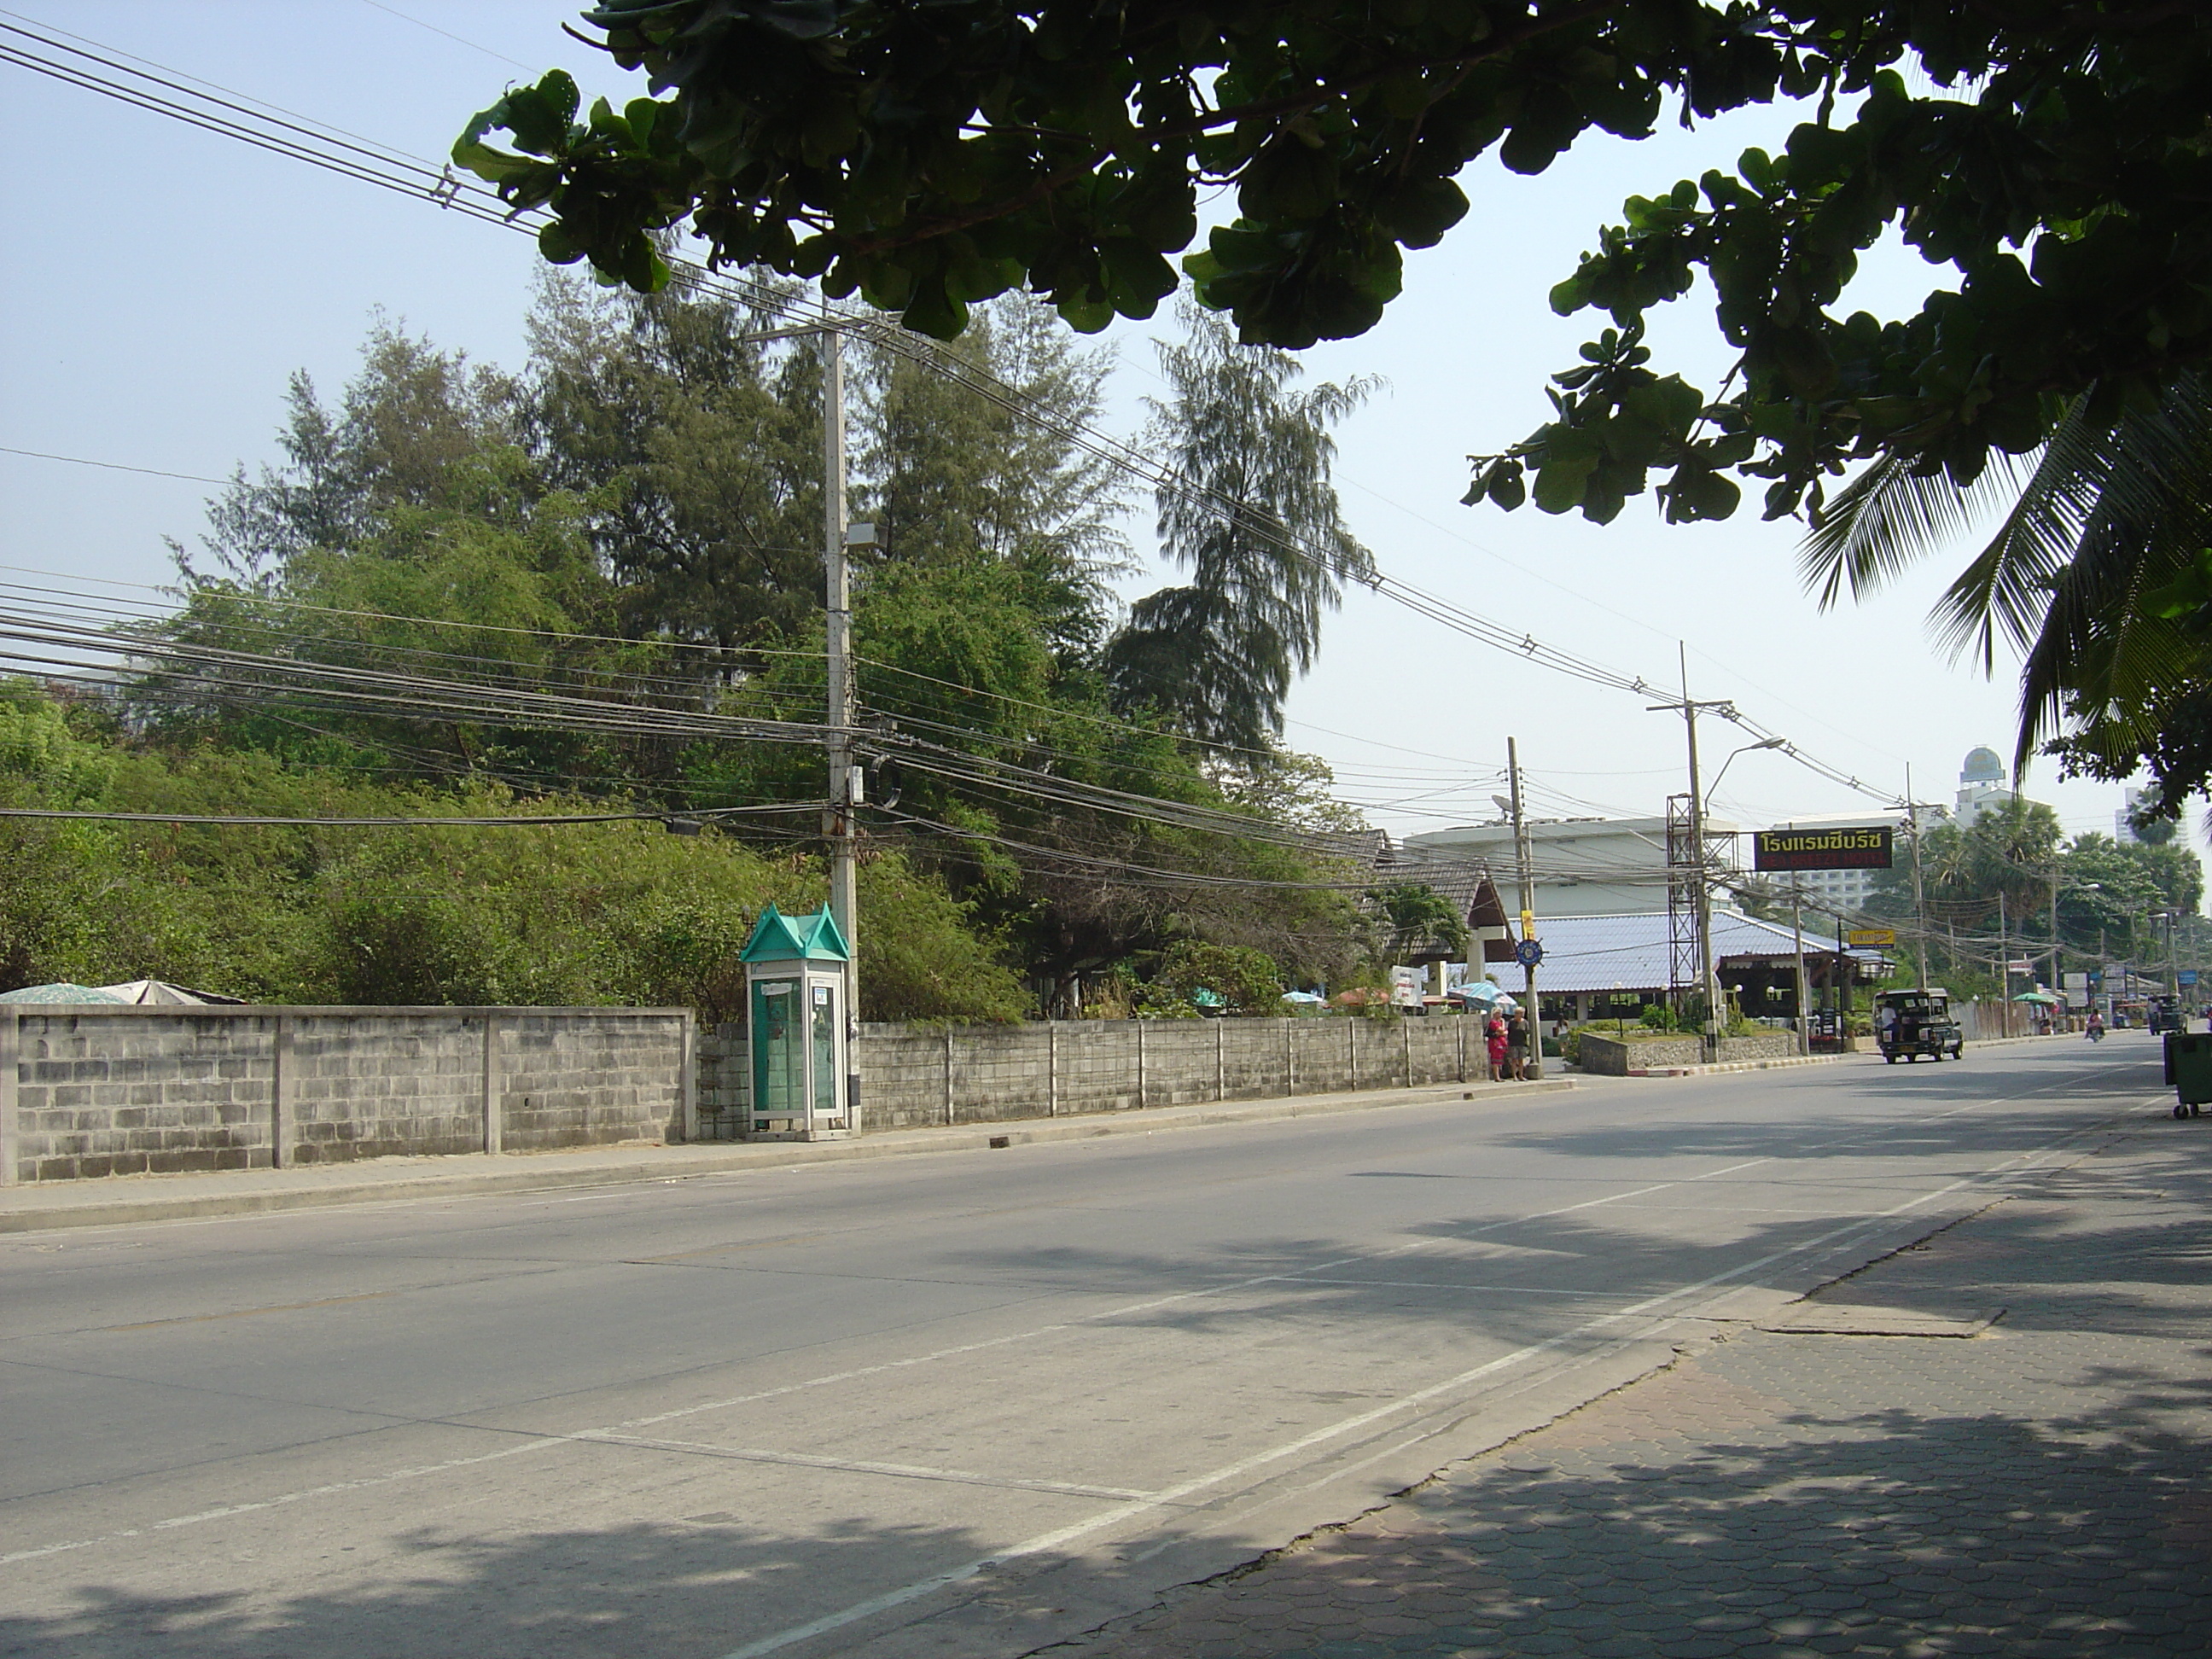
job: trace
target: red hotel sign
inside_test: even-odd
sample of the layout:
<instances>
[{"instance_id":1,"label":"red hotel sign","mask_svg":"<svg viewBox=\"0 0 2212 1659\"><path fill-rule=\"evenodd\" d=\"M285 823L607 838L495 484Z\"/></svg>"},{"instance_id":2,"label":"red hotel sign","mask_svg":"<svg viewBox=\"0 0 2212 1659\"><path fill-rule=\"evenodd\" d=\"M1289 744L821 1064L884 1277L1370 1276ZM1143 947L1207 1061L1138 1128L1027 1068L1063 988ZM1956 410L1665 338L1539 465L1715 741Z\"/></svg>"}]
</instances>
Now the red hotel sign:
<instances>
[{"instance_id":1,"label":"red hotel sign","mask_svg":"<svg viewBox=\"0 0 2212 1659\"><path fill-rule=\"evenodd\" d=\"M1761 872L1788 872L1842 869L1887 869L1893 866L1893 828L1887 824L1836 830L1772 830L1754 832L1754 870Z\"/></svg>"}]
</instances>

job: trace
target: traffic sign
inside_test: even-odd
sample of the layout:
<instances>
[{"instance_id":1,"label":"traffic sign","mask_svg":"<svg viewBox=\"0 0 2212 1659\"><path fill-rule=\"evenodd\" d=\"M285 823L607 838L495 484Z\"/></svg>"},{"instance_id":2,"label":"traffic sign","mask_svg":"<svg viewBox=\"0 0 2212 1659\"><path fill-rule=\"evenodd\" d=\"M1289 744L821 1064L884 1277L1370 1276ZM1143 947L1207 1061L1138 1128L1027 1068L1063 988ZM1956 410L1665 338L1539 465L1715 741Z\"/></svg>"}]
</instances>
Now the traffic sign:
<instances>
[{"instance_id":1,"label":"traffic sign","mask_svg":"<svg viewBox=\"0 0 2212 1659\"><path fill-rule=\"evenodd\" d=\"M1544 949L1540 940L1525 938L1515 945L1515 959L1525 968L1532 968L1540 964L1544 958ZM2188 982L2194 982L2193 975Z\"/></svg>"},{"instance_id":2,"label":"traffic sign","mask_svg":"<svg viewBox=\"0 0 2212 1659\"><path fill-rule=\"evenodd\" d=\"M2176 975L2178 985L2184 988L2193 988L2198 983L2198 971L2194 969L2179 969Z\"/></svg>"},{"instance_id":3,"label":"traffic sign","mask_svg":"<svg viewBox=\"0 0 2212 1659\"><path fill-rule=\"evenodd\" d=\"M1895 929L1867 928L1849 930L1846 935L1849 945L1854 948L1883 948L1894 946L1897 939Z\"/></svg>"}]
</instances>

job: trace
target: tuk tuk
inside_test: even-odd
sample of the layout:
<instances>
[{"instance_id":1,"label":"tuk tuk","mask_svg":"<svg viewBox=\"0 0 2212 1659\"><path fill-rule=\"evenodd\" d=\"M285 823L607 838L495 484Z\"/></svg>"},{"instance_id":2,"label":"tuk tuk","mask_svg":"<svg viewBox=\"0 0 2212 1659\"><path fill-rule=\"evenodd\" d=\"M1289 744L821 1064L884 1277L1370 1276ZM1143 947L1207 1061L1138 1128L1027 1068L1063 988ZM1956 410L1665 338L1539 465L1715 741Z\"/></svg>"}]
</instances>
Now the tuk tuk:
<instances>
[{"instance_id":1,"label":"tuk tuk","mask_svg":"<svg viewBox=\"0 0 2212 1659\"><path fill-rule=\"evenodd\" d=\"M1876 998L1875 1020L1877 1041L1886 1063L1894 1064L1900 1056L1914 1061L1923 1054L1938 1062L1947 1055L1954 1060L1962 1056L1963 1041L1961 1028L1950 1017L1948 992L1941 988L1881 992Z\"/></svg>"}]
</instances>

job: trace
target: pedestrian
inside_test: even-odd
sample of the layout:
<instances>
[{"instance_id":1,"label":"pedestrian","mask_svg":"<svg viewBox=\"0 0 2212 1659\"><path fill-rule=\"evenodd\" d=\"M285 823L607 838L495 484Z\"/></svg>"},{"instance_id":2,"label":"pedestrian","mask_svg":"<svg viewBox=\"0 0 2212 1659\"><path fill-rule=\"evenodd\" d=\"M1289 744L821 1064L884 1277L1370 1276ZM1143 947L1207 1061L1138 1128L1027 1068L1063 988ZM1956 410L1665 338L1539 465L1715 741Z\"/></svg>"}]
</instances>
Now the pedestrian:
<instances>
[{"instance_id":1,"label":"pedestrian","mask_svg":"<svg viewBox=\"0 0 2212 1659\"><path fill-rule=\"evenodd\" d=\"M1506 1037L1507 1052L1506 1061L1508 1076L1512 1080L1526 1080L1526 1064L1530 1036L1528 1022L1525 1013L1517 1007L1508 1018Z\"/></svg>"},{"instance_id":2,"label":"pedestrian","mask_svg":"<svg viewBox=\"0 0 2212 1659\"><path fill-rule=\"evenodd\" d=\"M1506 1023L1501 1015L1492 1012L1486 1028L1486 1043L1491 1081L1504 1080L1508 1048Z\"/></svg>"}]
</instances>

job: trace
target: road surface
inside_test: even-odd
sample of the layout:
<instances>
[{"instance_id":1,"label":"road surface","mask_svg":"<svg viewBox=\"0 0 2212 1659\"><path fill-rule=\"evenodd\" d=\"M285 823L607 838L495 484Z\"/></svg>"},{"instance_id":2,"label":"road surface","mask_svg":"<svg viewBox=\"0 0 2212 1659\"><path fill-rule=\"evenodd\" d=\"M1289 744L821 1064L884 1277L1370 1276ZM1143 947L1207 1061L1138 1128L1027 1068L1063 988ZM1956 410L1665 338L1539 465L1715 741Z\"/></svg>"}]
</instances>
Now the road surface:
<instances>
[{"instance_id":1,"label":"road surface","mask_svg":"<svg viewBox=\"0 0 2212 1659\"><path fill-rule=\"evenodd\" d=\"M1706 1319L1759 1311L1984 1206L2117 1110L2160 1110L2156 1050L2136 1033L1970 1051L1966 1062L1887 1068L1877 1060L1693 1080L1589 1080L1578 1092L876 1163L812 1166L561 1194L453 1199L1 1239L0 1654L80 1659L301 1659L390 1654L534 1659L1017 1655L1145 1605L1157 1590L1249 1558L1653 1369Z\"/></svg>"}]
</instances>

